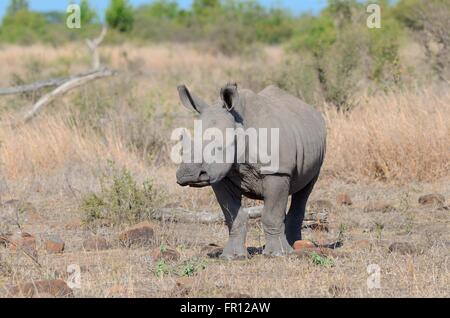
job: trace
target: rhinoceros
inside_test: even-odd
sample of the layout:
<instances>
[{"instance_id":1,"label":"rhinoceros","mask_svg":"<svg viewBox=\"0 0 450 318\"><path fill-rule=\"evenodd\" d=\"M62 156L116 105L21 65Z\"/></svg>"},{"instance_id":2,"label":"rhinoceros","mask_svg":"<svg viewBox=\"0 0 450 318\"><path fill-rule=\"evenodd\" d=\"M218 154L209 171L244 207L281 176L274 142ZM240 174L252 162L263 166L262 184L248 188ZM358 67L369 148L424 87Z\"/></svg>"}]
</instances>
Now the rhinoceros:
<instances>
[{"instance_id":1,"label":"rhinoceros","mask_svg":"<svg viewBox=\"0 0 450 318\"><path fill-rule=\"evenodd\" d=\"M267 256L282 256L293 252L292 244L302 238L301 231L307 201L318 178L324 159L326 148L326 125L321 113L296 97L275 86L270 86L258 93L245 89L238 88L236 84L227 84L220 91L220 97L215 103L209 104L195 94L191 93L185 85L178 86L178 91L182 104L189 109L198 112L204 128L213 127L222 131L231 128L278 128L279 138L279 160L278 169L274 171L263 170L260 162L249 162L247 156L243 160L231 162L218 163L196 162L182 162L176 174L178 184L182 186L201 187L211 186L224 215L226 224L229 230L229 239L220 257L227 260L247 258L248 254L245 244L247 231L248 215L241 206L243 197L265 201L261 218L266 242L263 253ZM288 197L292 195L290 207L286 214ZM225 147L236 147L235 141Z\"/></svg>"}]
</instances>

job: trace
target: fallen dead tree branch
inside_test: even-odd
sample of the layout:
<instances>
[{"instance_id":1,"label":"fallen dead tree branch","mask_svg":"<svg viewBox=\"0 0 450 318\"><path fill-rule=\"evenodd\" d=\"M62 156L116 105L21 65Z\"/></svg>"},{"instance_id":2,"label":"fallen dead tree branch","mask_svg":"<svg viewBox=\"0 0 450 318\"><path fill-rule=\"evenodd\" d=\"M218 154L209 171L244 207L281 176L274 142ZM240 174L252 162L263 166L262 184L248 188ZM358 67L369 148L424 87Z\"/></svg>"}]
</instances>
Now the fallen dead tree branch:
<instances>
[{"instance_id":1,"label":"fallen dead tree branch","mask_svg":"<svg viewBox=\"0 0 450 318\"><path fill-rule=\"evenodd\" d=\"M108 69L100 69L88 75L76 77L66 82L57 88L53 91L40 98L33 106L31 110L27 113L25 117L25 121L28 121L34 117L43 107L51 102L56 98L61 95L63 95L69 91L86 83L95 80L102 78L112 76L116 72Z\"/></svg>"},{"instance_id":2,"label":"fallen dead tree branch","mask_svg":"<svg viewBox=\"0 0 450 318\"><path fill-rule=\"evenodd\" d=\"M96 70L91 70L89 71L73 75L67 77L53 78L40 81L29 84L23 85L7 88L0 88L0 95L10 95L27 93L37 91L44 88L54 87L59 86L73 79L81 77L90 75L98 71Z\"/></svg>"},{"instance_id":3,"label":"fallen dead tree branch","mask_svg":"<svg viewBox=\"0 0 450 318\"><path fill-rule=\"evenodd\" d=\"M222 213L216 212L203 211L199 212L195 211L191 211L179 208L163 208L156 211L153 215L155 219L163 221L186 223L201 223L205 224L220 223L224 223L224 218ZM303 223L303 228L308 228L326 230L328 223L328 213L324 212L307 211ZM244 211L249 214L249 219L256 219L261 217L263 206L255 206L257 207L244 208Z\"/></svg>"},{"instance_id":4,"label":"fallen dead tree branch","mask_svg":"<svg viewBox=\"0 0 450 318\"><path fill-rule=\"evenodd\" d=\"M101 34L94 40L87 39L86 42L90 52L92 61L91 64L92 69L86 72L62 78L56 78L44 80L29 84L8 88L0 88L0 95L11 95L32 92L49 87L57 87L53 91L45 95L38 100L25 115L25 121L28 121L37 115L42 108L53 101L58 97L63 95L71 90L94 80L115 75L116 72L105 67L101 68L100 57L98 51L98 47L104 39L107 33L107 28L103 27Z\"/></svg>"}]
</instances>

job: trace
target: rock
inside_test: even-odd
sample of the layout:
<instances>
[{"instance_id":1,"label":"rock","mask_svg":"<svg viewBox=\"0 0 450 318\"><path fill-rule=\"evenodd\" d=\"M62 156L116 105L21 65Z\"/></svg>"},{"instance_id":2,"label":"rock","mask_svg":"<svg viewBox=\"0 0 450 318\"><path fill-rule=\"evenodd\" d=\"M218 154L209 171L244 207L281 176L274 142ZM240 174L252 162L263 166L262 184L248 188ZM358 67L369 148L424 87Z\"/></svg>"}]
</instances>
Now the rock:
<instances>
[{"instance_id":1,"label":"rock","mask_svg":"<svg viewBox=\"0 0 450 318\"><path fill-rule=\"evenodd\" d=\"M250 295L242 293L237 293L231 292L233 293L227 293L225 296L225 298L253 298Z\"/></svg>"},{"instance_id":2,"label":"rock","mask_svg":"<svg viewBox=\"0 0 450 318\"><path fill-rule=\"evenodd\" d=\"M53 280L44 280L31 282L20 284L9 289L8 291L11 296L28 297L34 297L33 298L46 296L59 297L73 297L73 292L63 280L59 279Z\"/></svg>"},{"instance_id":3,"label":"rock","mask_svg":"<svg viewBox=\"0 0 450 318\"><path fill-rule=\"evenodd\" d=\"M337 195L336 200L337 204L341 205L345 205L349 206L352 205L352 201L350 197L347 193L339 193L341 194Z\"/></svg>"},{"instance_id":4,"label":"rock","mask_svg":"<svg viewBox=\"0 0 450 318\"><path fill-rule=\"evenodd\" d=\"M394 242L389 246L389 250L391 253L394 252L405 255L408 254L414 254L418 252L416 248L411 244L406 242Z\"/></svg>"},{"instance_id":5,"label":"rock","mask_svg":"<svg viewBox=\"0 0 450 318\"><path fill-rule=\"evenodd\" d=\"M298 240L300 241L296 241L293 245L294 250L298 250L314 248L317 246L312 242L308 240Z\"/></svg>"},{"instance_id":6,"label":"rock","mask_svg":"<svg viewBox=\"0 0 450 318\"><path fill-rule=\"evenodd\" d=\"M87 251L93 251L106 250L112 247L110 245L106 239L100 236L91 236L83 241L82 246L83 244L83 249Z\"/></svg>"},{"instance_id":7,"label":"rock","mask_svg":"<svg viewBox=\"0 0 450 318\"><path fill-rule=\"evenodd\" d=\"M156 248L152 254L153 259L156 260L161 260L174 262L179 260L180 259L180 255L176 250L168 248L163 249L159 248L157 250Z\"/></svg>"},{"instance_id":8,"label":"rock","mask_svg":"<svg viewBox=\"0 0 450 318\"><path fill-rule=\"evenodd\" d=\"M35 258L37 257L36 240L36 238L32 235L28 233L24 232L20 233L17 233L12 235L8 237L8 245L12 251L22 251L31 256Z\"/></svg>"},{"instance_id":9,"label":"rock","mask_svg":"<svg viewBox=\"0 0 450 318\"><path fill-rule=\"evenodd\" d=\"M122 244L127 247L136 246L142 246L149 245L153 242L154 232L152 225L148 222L142 222L129 228L120 234L119 239Z\"/></svg>"},{"instance_id":10,"label":"rock","mask_svg":"<svg viewBox=\"0 0 450 318\"><path fill-rule=\"evenodd\" d=\"M445 200L444 196L440 194L434 193L435 194L430 194L421 196L418 200L419 204L424 205L429 205L443 207L445 204Z\"/></svg>"},{"instance_id":11,"label":"rock","mask_svg":"<svg viewBox=\"0 0 450 318\"><path fill-rule=\"evenodd\" d=\"M392 212L396 210L395 207L390 204L383 202L371 202L373 203L369 203L364 209L364 212L381 212L383 213Z\"/></svg>"},{"instance_id":12,"label":"rock","mask_svg":"<svg viewBox=\"0 0 450 318\"><path fill-rule=\"evenodd\" d=\"M49 253L63 253L65 247L65 243L64 242L59 236L55 235L54 236L50 236L46 239L44 243L46 251Z\"/></svg>"}]
</instances>

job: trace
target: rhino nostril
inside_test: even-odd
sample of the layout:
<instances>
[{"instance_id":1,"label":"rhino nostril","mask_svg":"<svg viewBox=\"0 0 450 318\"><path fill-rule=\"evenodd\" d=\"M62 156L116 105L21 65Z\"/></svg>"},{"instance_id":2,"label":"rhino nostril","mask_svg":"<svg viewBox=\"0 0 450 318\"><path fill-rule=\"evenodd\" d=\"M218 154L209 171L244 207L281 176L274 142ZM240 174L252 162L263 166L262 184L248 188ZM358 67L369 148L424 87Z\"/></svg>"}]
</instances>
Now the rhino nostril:
<instances>
[{"instance_id":1,"label":"rhino nostril","mask_svg":"<svg viewBox=\"0 0 450 318\"><path fill-rule=\"evenodd\" d=\"M209 180L209 177L206 171L202 170L201 172L200 170L199 179L200 181L204 181Z\"/></svg>"}]
</instances>

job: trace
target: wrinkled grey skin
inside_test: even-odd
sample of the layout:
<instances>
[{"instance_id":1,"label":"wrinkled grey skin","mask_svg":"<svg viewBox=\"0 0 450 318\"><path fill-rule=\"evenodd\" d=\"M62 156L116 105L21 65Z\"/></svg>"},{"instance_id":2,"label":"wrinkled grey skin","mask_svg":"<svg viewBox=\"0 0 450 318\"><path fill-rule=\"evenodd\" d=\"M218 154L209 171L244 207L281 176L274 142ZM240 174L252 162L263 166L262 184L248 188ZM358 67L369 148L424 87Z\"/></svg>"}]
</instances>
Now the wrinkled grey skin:
<instances>
[{"instance_id":1,"label":"wrinkled grey skin","mask_svg":"<svg viewBox=\"0 0 450 318\"><path fill-rule=\"evenodd\" d=\"M264 208L261 219L265 235L266 242L263 254L267 256L282 256L292 252L292 244L301 238L301 229L307 201L317 179L325 156L326 138L326 128L324 120L320 113L294 96L274 86L269 86L257 94L249 90L238 89L236 84L229 84L221 89L220 99L214 105L209 105L193 94L184 86L177 87L183 105L200 113L200 118L203 122L203 130L209 127L216 127L220 129L242 127L269 128L279 128L280 140L280 167L276 173L262 173L260 164L241 163L227 164L208 164L182 163L177 172L177 182L183 186L199 187L212 186L225 217L226 223L229 229L229 240L225 247L221 258L226 259L242 259L248 256L245 245L248 215L243 212L241 201L243 196L258 200L264 200ZM291 205L286 215L286 209L289 195L292 195ZM233 143L230 147L237 146Z\"/></svg>"}]
</instances>

